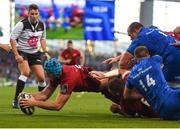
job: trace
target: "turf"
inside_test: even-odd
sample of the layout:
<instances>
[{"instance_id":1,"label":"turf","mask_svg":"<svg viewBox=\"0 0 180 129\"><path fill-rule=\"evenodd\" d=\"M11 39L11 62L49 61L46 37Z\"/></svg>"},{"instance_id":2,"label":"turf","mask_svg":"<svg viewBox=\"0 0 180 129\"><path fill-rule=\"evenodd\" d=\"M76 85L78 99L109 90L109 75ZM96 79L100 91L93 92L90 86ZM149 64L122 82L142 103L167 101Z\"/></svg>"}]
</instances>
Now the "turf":
<instances>
[{"instance_id":1,"label":"turf","mask_svg":"<svg viewBox=\"0 0 180 129\"><path fill-rule=\"evenodd\" d=\"M130 127L137 128L143 127L150 128L179 128L180 124L176 121L164 121L159 119L141 118L125 118L116 114L112 114L109 110L109 106L111 102L103 97L102 95L94 93L87 93L83 94L79 93L73 93L71 98L61 111L58 112L54 111L44 110L36 107L35 113L31 116L27 116L22 113L19 109L12 109L11 104L14 93L15 87L0 87L0 128L9 128L13 127L18 128L69 128L73 127L84 128L89 128L93 127L94 128L98 127L107 128L125 128L123 127L132 128ZM26 87L25 91L30 92L35 92L38 88L30 88ZM50 98L53 100L58 91Z\"/></svg>"},{"instance_id":2,"label":"turf","mask_svg":"<svg viewBox=\"0 0 180 129\"><path fill-rule=\"evenodd\" d=\"M73 28L72 28L66 32L65 33L62 27L57 28L55 31L48 30L46 31L47 35L47 39L71 39L78 40L76 39L80 40L81 38L81 41L84 37L83 36L83 28L81 26L77 26Z\"/></svg>"}]
</instances>

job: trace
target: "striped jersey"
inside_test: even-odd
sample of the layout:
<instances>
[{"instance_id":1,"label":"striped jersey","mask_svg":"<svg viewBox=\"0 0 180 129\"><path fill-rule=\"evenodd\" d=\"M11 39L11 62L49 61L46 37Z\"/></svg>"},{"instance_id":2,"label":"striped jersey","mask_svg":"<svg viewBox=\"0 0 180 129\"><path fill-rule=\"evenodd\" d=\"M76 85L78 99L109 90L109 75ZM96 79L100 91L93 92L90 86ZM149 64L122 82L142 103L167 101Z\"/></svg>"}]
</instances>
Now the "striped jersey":
<instances>
[{"instance_id":1,"label":"striped jersey","mask_svg":"<svg viewBox=\"0 0 180 129\"><path fill-rule=\"evenodd\" d=\"M28 17L18 22L14 28L11 34L11 39L16 40L17 50L32 54L37 52L40 48L40 40L45 39L46 39L46 35L45 24L44 26L43 22L39 21L34 25L32 25L29 18Z\"/></svg>"}]
</instances>

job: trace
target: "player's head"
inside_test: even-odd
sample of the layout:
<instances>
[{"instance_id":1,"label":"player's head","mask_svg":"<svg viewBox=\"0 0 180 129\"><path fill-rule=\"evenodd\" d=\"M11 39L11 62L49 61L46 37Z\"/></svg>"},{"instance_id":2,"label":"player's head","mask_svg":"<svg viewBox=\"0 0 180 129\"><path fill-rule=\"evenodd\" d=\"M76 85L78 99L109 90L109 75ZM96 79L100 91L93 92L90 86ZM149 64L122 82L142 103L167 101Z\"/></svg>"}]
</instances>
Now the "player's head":
<instances>
[{"instance_id":1,"label":"player's head","mask_svg":"<svg viewBox=\"0 0 180 129\"><path fill-rule=\"evenodd\" d=\"M150 56L148 49L144 46L140 46L136 47L136 49L134 51L134 55L136 59L138 59L145 58Z\"/></svg>"},{"instance_id":2,"label":"player's head","mask_svg":"<svg viewBox=\"0 0 180 129\"><path fill-rule=\"evenodd\" d=\"M28 15L30 19L32 24L35 24L37 21L39 17L39 7L35 4L31 4L30 6L29 4Z\"/></svg>"},{"instance_id":3,"label":"player's head","mask_svg":"<svg viewBox=\"0 0 180 129\"><path fill-rule=\"evenodd\" d=\"M128 37L129 35L132 41L137 35L140 29L140 28L144 27L141 23L137 22L134 22L130 24L127 31L128 35Z\"/></svg>"},{"instance_id":4,"label":"player's head","mask_svg":"<svg viewBox=\"0 0 180 129\"><path fill-rule=\"evenodd\" d=\"M72 50L73 48L73 44L72 40L68 40L67 44L67 48L68 50Z\"/></svg>"},{"instance_id":5,"label":"player's head","mask_svg":"<svg viewBox=\"0 0 180 129\"><path fill-rule=\"evenodd\" d=\"M180 34L180 26L177 26L173 31L174 34Z\"/></svg>"},{"instance_id":6,"label":"player's head","mask_svg":"<svg viewBox=\"0 0 180 129\"><path fill-rule=\"evenodd\" d=\"M122 77L114 77L110 79L108 83L108 89L111 94L115 96L121 96L123 92L123 82Z\"/></svg>"},{"instance_id":7,"label":"player's head","mask_svg":"<svg viewBox=\"0 0 180 129\"><path fill-rule=\"evenodd\" d=\"M51 74L55 77L59 77L60 73L61 75L62 70L62 66L60 62L55 58L51 58L50 60L45 61L44 65L44 69L48 75Z\"/></svg>"}]
</instances>

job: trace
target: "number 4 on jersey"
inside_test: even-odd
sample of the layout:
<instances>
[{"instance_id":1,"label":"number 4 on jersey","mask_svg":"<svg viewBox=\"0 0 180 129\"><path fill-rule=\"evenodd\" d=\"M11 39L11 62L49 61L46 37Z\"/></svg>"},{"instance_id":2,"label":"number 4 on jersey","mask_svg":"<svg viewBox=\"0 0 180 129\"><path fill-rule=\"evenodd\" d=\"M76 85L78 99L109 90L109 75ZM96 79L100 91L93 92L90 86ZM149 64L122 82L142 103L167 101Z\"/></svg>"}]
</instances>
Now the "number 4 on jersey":
<instances>
[{"instance_id":1,"label":"number 4 on jersey","mask_svg":"<svg viewBox=\"0 0 180 129\"><path fill-rule=\"evenodd\" d=\"M151 76L150 78L148 73L146 76L146 78L148 87L152 86L150 85L154 86L155 85L155 81Z\"/></svg>"},{"instance_id":2,"label":"number 4 on jersey","mask_svg":"<svg viewBox=\"0 0 180 129\"><path fill-rule=\"evenodd\" d=\"M146 76L146 78L147 86L143 84L143 81L141 80L139 80L139 82L142 87L146 92L147 90L147 88L151 86L154 86L155 85L155 81L151 76L150 78L148 73Z\"/></svg>"}]
</instances>

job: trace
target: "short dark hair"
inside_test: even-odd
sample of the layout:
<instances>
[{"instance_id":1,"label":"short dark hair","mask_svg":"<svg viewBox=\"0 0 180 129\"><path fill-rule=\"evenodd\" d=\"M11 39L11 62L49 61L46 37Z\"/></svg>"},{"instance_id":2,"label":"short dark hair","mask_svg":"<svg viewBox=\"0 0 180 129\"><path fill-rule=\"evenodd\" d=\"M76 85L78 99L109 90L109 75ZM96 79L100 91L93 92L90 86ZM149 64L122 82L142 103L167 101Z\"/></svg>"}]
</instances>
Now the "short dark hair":
<instances>
[{"instance_id":1,"label":"short dark hair","mask_svg":"<svg viewBox=\"0 0 180 129\"><path fill-rule=\"evenodd\" d=\"M117 96L121 96L123 92L123 81L121 76L117 77L114 77L109 80L108 85L108 89L112 95Z\"/></svg>"},{"instance_id":2,"label":"short dark hair","mask_svg":"<svg viewBox=\"0 0 180 129\"><path fill-rule=\"evenodd\" d=\"M135 48L137 49L134 50L134 55L137 59L140 58L146 57L145 56L145 54L148 53L149 55L149 52L147 48L148 47L143 46L139 46Z\"/></svg>"},{"instance_id":3,"label":"short dark hair","mask_svg":"<svg viewBox=\"0 0 180 129\"><path fill-rule=\"evenodd\" d=\"M131 33L138 29L143 28L141 27L145 27L140 23L138 22L134 22L130 24L128 28L128 29Z\"/></svg>"},{"instance_id":4,"label":"short dark hair","mask_svg":"<svg viewBox=\"0 0 180 129\"><path fill-rule=\"evenodd\" d=\"M28 11L33 10L39 10L39 8L36 4L33 4L29 5L28 9L29 7Z\"/></svg>"},{"instance_id":5,"label":"short dark hair","mask_svg":"<svg viewBox=\"0 0 180 129\"><path fill-rule=\"evenodd\" d=\"M72 44L73 43L72 40L68 40L67 42L68 44Z\"/></svg>"}]
</instances>

